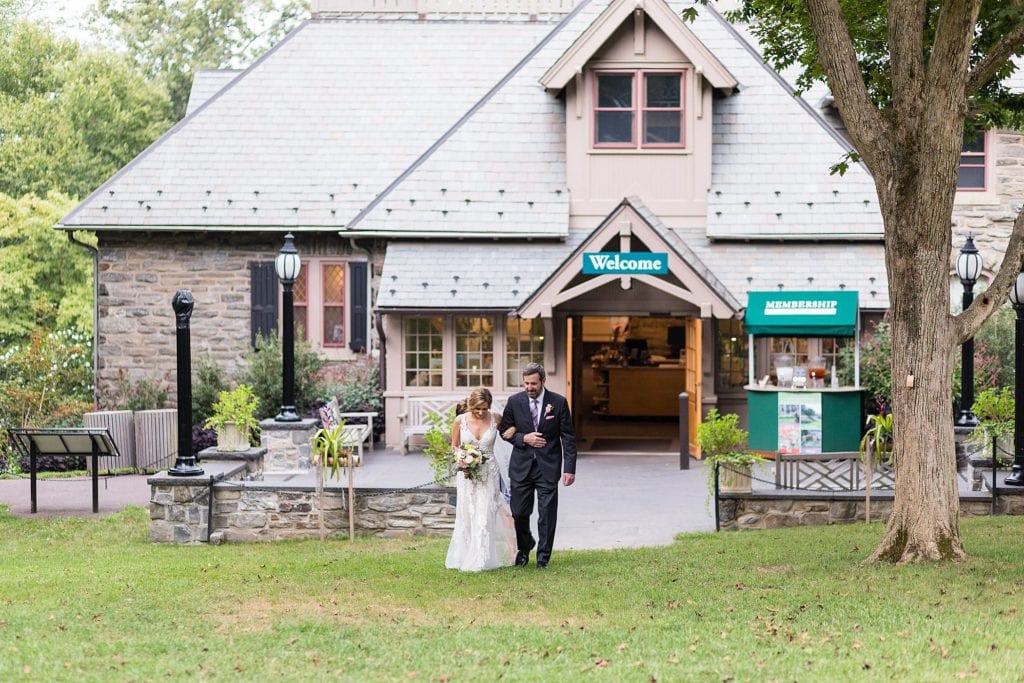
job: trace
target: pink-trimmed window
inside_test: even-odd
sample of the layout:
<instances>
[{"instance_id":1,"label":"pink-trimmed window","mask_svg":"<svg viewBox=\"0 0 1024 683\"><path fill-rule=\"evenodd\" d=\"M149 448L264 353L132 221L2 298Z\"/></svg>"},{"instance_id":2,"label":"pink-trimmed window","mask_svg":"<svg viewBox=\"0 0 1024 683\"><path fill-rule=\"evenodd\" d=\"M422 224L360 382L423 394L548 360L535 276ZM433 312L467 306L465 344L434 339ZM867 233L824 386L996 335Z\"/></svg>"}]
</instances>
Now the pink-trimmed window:
<instances>
[{"instance_id":1,"label":"pink-trimmed window","mask_svg":"<svg viewBox=\"0 0 1024 683\"><path fill-rule=\"evenodd\" d=\"M972 134L965 133L960 159L957 187L957 191L984 191L986 187L987 134L983 131L977 131Z\"/></svg>"},{"instance_id":2,"label":"pink-trimmed window","mask_svg":"<svg viewBox=\"0 0 1024 683\"><path fill-rule=\"evenodd\" d=\"M308 332L309 328L308 321L308 267L304 264L301 269L298 277L293 285L293 313L296 339L308 339Z\"/></svg>"},{"instance_id":3,"label":"pink-trimmed window","mask_svg":"<svg viewBox=\"0 0 1024 683\"><path fill-rule=\"evenodd\" d=\"M598 148L634 148L683 147L685 143L684 117L685 109L683 98L685 71L649 71L635 70L631 71L595 71L594 116L594 146Z\"/></svg>"},{"instance_id":4,"label":"pink-trimmed window","mask_svg":"<svg viewBox=\"0 0 1024 683\"><path fill-rule=\"evenodd\" d=\"M345 340L345 263L323 263L321 271L322 275L323 309L323 346L328 347L339 347L344 346Z\"/></svg>"}]
</instances>

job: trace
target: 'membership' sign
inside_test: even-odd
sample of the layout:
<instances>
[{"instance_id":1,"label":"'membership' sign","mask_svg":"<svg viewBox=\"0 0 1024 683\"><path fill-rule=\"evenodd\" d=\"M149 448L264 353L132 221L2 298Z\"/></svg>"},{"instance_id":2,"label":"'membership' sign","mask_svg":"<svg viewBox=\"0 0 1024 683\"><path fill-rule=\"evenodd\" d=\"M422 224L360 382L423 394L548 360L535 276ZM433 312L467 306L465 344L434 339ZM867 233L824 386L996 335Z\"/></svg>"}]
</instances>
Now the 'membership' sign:
<instances>
[{"instance_id":1,"label":"'membership' sign","mask_svg":"<svg viewBox=\"0 0 1024 683\"><path fill-rule=\"evenodd\" d=\"M668 254L663 252L584 252L582 273L587 275L608 274L624 275L647 274L663 275L668 273Z\"/></svg>"}]
</instances>

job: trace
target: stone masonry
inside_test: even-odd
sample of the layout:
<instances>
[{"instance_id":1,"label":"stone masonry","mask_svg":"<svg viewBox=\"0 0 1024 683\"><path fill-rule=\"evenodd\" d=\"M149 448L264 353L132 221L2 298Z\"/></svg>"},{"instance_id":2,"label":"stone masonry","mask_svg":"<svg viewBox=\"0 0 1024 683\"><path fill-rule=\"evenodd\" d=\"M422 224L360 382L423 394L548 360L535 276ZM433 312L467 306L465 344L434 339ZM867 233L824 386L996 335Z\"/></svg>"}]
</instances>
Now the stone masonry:
<instances>
[{"instance_id":1,"label":"stone masonry","mask_svg":"<svg viewBox=\"0 0 1024 683\"><path fill-rule=\"evenodd\" d=\"M172 406L176 404L175 367L175 318L170 302L177 289L189 289L196 298L190 333L194 363L208 357L232 375L240 369L251 338L250 262L273 262L282 244L284 230L272 233L168 233L160 231L144 234L99 231L99 260L97 278L97 354L96 382L101 400L116 397L124 380L155 379L169 395ZM297 233L296 239L301 256L366 256L363 252L353 252L348 240L342 240L335 233ZM376 284L383 259L383 244L371 246L372 286Z\"/></svg>"},{"instance_id":2,"label":"stone masonry","mask_svg":"<svg viewBox=\"0 0 1024 683\"><path fill-rule=\"evenodd\" d=\"M260 422L261 446L268 452L264 467L266 472L273 473L309 471L312 449L311 441L318 424L316 420L306 419L296 422L279 422L267 419Z\"/></svg>"}]
</instances>

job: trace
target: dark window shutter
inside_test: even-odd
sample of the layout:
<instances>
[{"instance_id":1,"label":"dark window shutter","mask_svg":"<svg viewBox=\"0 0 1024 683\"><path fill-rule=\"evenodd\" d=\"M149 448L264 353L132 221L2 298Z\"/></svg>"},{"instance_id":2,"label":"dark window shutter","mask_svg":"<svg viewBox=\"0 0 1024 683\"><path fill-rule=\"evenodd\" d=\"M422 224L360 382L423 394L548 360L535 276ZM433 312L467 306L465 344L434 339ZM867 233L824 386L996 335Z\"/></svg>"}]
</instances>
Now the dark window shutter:
<instances>
[{"instance_id":1,"label":"dark window shutter","mask_svg":"<svg viewBox=\"0 0 1024 683\"><path fill-rule=\"evenodd\" d=\"M368 262L351 262L349 266L350 300L351 304L350 311L350 348L356 352L365 352L368 346L367 325L368 273Z\"/></svg>"},{"instance_id":2,"label":"dark window shutter","mask_svg":"<svg viewBox=\"0 0 1024 683\"><path fill-rule=\"evenodd\" d=\"M254 262L250 264L251 282L251 344L255 347L258 334L268 337L277 329L278 280L275 269L274 262Z\"/></svg>"}]
</instances>

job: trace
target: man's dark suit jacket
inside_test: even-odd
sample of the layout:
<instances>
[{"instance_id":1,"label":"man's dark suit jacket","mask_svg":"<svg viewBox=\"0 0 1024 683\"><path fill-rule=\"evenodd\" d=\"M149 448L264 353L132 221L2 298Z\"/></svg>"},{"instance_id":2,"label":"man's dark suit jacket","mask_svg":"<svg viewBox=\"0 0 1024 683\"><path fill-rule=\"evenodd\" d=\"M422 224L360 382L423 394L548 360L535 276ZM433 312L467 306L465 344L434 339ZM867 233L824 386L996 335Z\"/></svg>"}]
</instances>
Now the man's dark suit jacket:
<instances>
[{"instance_id":1,"label":"man's dark suit jacket","mask_svg":"<svg viewBox=\"0 0 1024 683\"><path fill-rule=\"evenodd\" d=\"M513 450L510 461L510 480L523 482L528 476L535 456L545 480L558 482L563 472L574 474L577 454L574 429L567 401L564 397L545 389L540 407L539 428L534 429L528 394L524 390L510 397L505 407L499 427L499 435L513 425L517 431L511 440ZM523 436L538 430L547 442L543 448L534 448L524 443Z\"/></svg>"}]
</instances>

